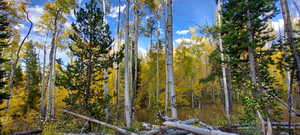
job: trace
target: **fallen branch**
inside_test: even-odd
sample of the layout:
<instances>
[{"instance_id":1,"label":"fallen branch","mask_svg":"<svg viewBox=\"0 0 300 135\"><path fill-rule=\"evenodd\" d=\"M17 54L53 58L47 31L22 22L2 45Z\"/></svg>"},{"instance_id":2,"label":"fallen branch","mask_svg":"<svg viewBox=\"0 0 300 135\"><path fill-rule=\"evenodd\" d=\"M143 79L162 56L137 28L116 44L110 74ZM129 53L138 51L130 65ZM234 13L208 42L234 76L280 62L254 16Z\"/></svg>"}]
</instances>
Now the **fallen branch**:
<instances>
[{"instance_id":1,"label":"fallen branch","mask_svg":"<svg viewBox=\"0 0 300 135\"><path fill-rule=\"evenodd\" d=\"M217 130L212 130L204 128L200 128L195 126L179 123L181 122L172 122L169 121L162 123L168 127L179 129L180 129L192 132L192 133L204 135L238 135L234 133L221 132L223 131Z\"/></svg>"},{"instance_id":2,"label":"fallen branch","mask_svg":"<svg viewBox=\"0 0 300 135\"><path fill-rule=\"evenodd\" d=\"M200 121L197 123L205 128L212 130L216 129L216 128L203 122Z\"/></svg>"},{"instance_id":3,"label":"fallen branch","mask_svg":"<svg viewBox=\"0 0 300 135\"><path fill-rule=\"evenodd\" d=\"M284 101L278 97L274 95L271 95L283 105L288 108L289 108L289 105ZM291 107L291 111L295 113L296 115L296 116L300 117L300 112L297 112L295 108L293 107Z\"/></svg>"},{"instance_id":4,"label":"fallen branch","mask_svg":"<svg viewBox=\"0 0 300 135\"><path fill-rule=\"evenodd\" d=\"M19 132L16 132L11 135L31 135L38 134L42 133L42 130L38 129L34 130L26 131Z\"/></svg>"},{"instance_id":5,"label":"fallen branch","mask_svg":"<svg viewBox=\"0 0 300 135\"><path fill-rule=\"evenodd\" d=\"M121 128L107 123L91 118L75 113L67 110L62 110L62 112L67 113L85 120L93 122L101 125L114 130L122 134L129 135L138 135L137 133L131 132Z\"/></svg>"},{"instance_id":6,"label":"fallen branch","mask_svg":"<svg viewBox=\"0 0 300 135\"><path fill-rule=\"evenodd\" d=\"M289 109L289 105L283 100L277 96L273 94L268 93L268 91L262 91L266 94L268 94L272 96L273 97L288 109ZM294 113L295 113L296 116L300 117L300 112L296 112L298 111L293 107L291 107L291 111Z\"/></svg>"}]
</instances>

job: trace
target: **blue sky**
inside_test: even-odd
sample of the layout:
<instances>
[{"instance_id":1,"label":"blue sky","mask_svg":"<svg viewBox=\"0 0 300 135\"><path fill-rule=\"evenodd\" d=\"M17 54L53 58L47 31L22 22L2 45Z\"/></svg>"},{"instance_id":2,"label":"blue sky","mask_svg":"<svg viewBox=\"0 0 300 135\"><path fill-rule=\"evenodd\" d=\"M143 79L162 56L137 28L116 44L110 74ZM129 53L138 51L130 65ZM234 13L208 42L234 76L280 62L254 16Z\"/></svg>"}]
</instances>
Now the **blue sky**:
<instances>
[{"instance_id":1,"label":"blue sky","mask_svg":"<svg viewBox=\"0 0 300 135\"><path fill-rule=\"evenodd\" d=\"M214 24L215 20L215 10L216 6L215 4L215 0L174 0L173 5L173 12L174 20L173 24L174 40L175 45L177 44L176 41L190 37L190 34L188 33L188 29L195 26L200 25L210 25ZM35 24L39 22L39 17L43 11L43 5L47 2L54 0L28 0L32 2L29 7L29 12L32 20ZM117 12L118 0L109 0L112 4L112 12L107 16L108 22L111 28L112 33L114 35L116 31L117 20ZM149 46L149 39L141 36L140 43L140 47L142 51L148 50ZM44 36L39 36L36 32L36 27L33 32L30 36L30 39L37 41L45 41ZM279 26L283 26L283 22L280 15L273 20L274 28L279 30ZM17 26L21 31L21 35L24 36L28 28L28 24L24 23L25 24ZM68 21L64 26L69 26L74 20L71 15L67 15ZM80 6L83 7L85 2L89 0L77 0L78 3L81 3ZM57 56L63 58L65 62L68 59L63 53ZM121 4L124 10L125 7L124 4L124 0L120 0L123 2ZM293 11L295 10L290 10Z\"/></svg>"}]
</instances>

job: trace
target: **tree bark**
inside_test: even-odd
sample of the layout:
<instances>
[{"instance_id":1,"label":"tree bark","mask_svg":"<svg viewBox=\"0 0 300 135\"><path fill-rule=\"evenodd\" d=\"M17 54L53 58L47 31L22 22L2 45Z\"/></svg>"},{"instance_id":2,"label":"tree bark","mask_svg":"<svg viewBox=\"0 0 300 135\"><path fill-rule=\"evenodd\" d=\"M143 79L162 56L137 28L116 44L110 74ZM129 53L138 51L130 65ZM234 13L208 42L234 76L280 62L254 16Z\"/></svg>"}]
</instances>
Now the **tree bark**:
<instances>
[{"instance_id":1,"label":"tree bark","mask_svg":"<svg viewBox=\"0 0 300 135\"><path fill-rule=\"evenodd\" d=\"M104 96L106 101L104 110L105 114L105 120L108 121L109 119L109 106L110 102L109 97L108 80L108 71L107 67L105 67L103 72L104 84ZM106 24L108 23L106 17L106 4L105 0L102 0L103 12L104 23Z\"/></svg>"},{"instance_id":2,"label":"tree bark","mask_svg":"<svg viewBox=\"0 0 300 135\"><path fill-rule=\"evenodd\" d=\"M55 69L54 66L55 63L54 62L56 46L57 27L57 23L59 14L60 14L60 10L57 10L56 13L54 20L54 25L53 23L54 29L52 34L51 49L49 55L49 64L48 79L48 83L47 87L48 93L48 100L47 107L46 120L49 120L50 116L51 118L53 114L51 114L52 102L52 98L51 100L52 95L53 85L53 74Z\"/></svg>"},{"instance_id":3,"label":"tree bark","mask_svg":"<svg viewBox=\"0 0 300 135\"><path fill-rule=\"evenodd\" d=\"M47 44L48 32L47 35L43 48L43 54L44 52L43 61L42 77L42 82L41 87L42 85L41 92L41 109L40 107L41 118L44 119L45 117L45 98L46 86L45 88L46 83L45 85L46 79L46 61L47 49L46 42Z\"/></svg>"},{"instance_id":4,"label":"tree bark","mask_svg":"<svg viewBox=\"0 0 300 135\"><path fill-rule=\"evenodd\" d=\"M220 33L219 36L219 48L221 53L221 57L222 65L221 63L222 73L223 88L224 92L225 107L224 111L225 109L225 114L227 118L228 121L230 121L230 105L229 98L230 96L228 88L227 81L226 67L224 63L225 62L225 58L223 52L223 43L222 38ZM222 25L221 14L222 10L222 6L223 0L218 0L218 9L217 13L218 19L218 24L220 28Z\"/></svg>"},{"instance_id":5,"label":"tree bark","mask_svg":"<svg viewBox=\"0 0 300 135\"><path fill-rule=\"evenodd\" d=\"M134 96L137 90L138 84L137 85L138 81L138 49L139 33L139 26L140 22L139 11L139 5L140 5L138 0L135 0L135 7L134 11L135 17L134 15L135 19L134 28L135 29L134 36L134 41L135 39L134 44L134 73L133 86L133 90ZM133 103L134 105L134 102Z\"/></svg>"},{"instance_id":6,"label":"tree bark","mask_svg":"<svg viewBox=\"0 0 300 135\"><path fill-rule=\"evenodd\" d=\"M110 104L109 100L109 96L108 81L108 72L106 68L104 70L104 95L106 103L105 104L105 110L104 108L105 114L105 120L108 121L109 119L109 104Z\"/></svg>"},{"instance_id":7,"label":"tree bark","mask_svg":"<svg viewBox=\"0 0 300 135\"><path fill-rule=\"evenodd\" d=\"M126 20L125 37L125 76L125 81L124 79L125 85L125 92L124 90L125 98L125 115L126 125L129 129L131 126L131 111L132 111L131 107L131 103L130 99L131 97L130 93L132 86L131 88L129 80L131 75L129 73L129 44L130 46L129 37L129 16L130 0L126 0Z\"/></svg>"},{"instance_id":8,"label":"tree bark","mask_svg":"<svg viewBox=\"0 0 300 135\"><path fill-rule=\"evenodd\" d=\"M167 32L168 49L167 52L167 68L168 78L167 76L168 82L168 87L170 91L171 101L171 106L172 118L177 119L177 115L176 98L176 93L174 87L173 69L173 13L172 13L173 11L172 6L173 8L172 1L173 0L168 0L167 3L167 15L168 13L167 20L167 28L166 26Z\"/></svg>"},{"instance_id":9,"label":"tree bark","mask_svg":"<svg viewBox=\"0 0 300 135\"><path fill-rule=\"evenodd\" d=\"M7 110L8 112L10 105L10 100L13 94L13 88L14 86L13 79L15 72L15 71L17 67L20 56L20 53L23 46L26 40L30 34L32 30L33 26L33 22L31 21L29 17L29 13L25 10L27 9L23 9L26 15L26 19L30 24L29 30L28 31L26 35L21 42L17 51L16 58L16 59L13 63L12 65L10 74L9 79L9 97L7 101L6 111Z\"/></svg>"},{"instance_id":10,"label":"tree bark","mask_svg":"<svg viewBox=\"0 0 300 135\"><path fill-rule=\"evenodd\" d=\"M52 92L51 103L52 101L51 106L51 115L54 119L55 115L55 108L56 110L55 106L56 92L55 84L56 78L56 68L55 70L56 59L57 47L56 47L54 52L53 65L53 71L51 83Z\"/></svg>"},{"instance_id":11,"label":"tree bark","mask_svg":"<svg viewBox=\"0 0 300 135\"><path fill-rule=\"evenodd\" d=\"M167 125L166 126L178 129L181 129L192 132L192 133L204 135L238 135L234 133L231 133L223 132L219 130L215 130L211 129L201 128L195 126L179 123L181 122L172 122L168 121L163 123L165 124L163 125Z\"/></svg>"}]
</instances>

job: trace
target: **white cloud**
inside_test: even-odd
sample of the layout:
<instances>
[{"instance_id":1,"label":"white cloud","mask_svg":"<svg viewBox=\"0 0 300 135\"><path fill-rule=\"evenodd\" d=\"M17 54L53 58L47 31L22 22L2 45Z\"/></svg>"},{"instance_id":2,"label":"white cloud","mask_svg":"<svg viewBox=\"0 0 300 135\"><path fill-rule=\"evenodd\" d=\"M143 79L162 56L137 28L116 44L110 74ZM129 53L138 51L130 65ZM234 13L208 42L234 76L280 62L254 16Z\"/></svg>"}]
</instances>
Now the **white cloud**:
<instances>
[{"instance_id":1,"label":"white cloud","mask_svg":"<svg viewBox=\"0 0 300 135\"><path fill-rule=\"evenodd\" d=\"M190 30L180 30L176 31L176 34L181 35L185 35L190 32L188 31Z\"/></svg>"},{"instance_id":2,"label":"white cloud","mask_svg":"<svg viewBox=\"0 0 300 135\"><path fill-rule=\"evenodd\" d=\"M177 45L180 44L184 43L187 44L192 44L193 42L194 41L188 38L179 38L175 40L175 42Z\"/></svg>"},{"instance_id":3,"label":"white cloud","mask_svg":"<svg viewBox=\"0 0 300 135\"><path fill-rule=\"evenodd\" d=\"M29 9L28 10L30 18L34 24L37 24L39 22L41 14L42 14L44 10L42 6L36 5L32 7L27 8Z\"/></svg>"},{"instance_id":4,"label":"white cloud","mask_svg":"<svg viewBox=\"0 0 300 135\"><path fill-rule=\"evenodd\" d=\"M276 33L283 33L284 27L284 23L283 19L278 19L280 20L274 21L272 22L272 26Z\"/></svg>"},{"instance_id":5,"label":"white cloud","mask_svg":"<svg viewBox=\"0 0 300 135\"><path fill-rule=\"evenodd\" d=\"M70 20L69 20L63 25L67 28L71 28L71 24L72 24Z\"/></svg>"},{"instance_id":6,"label":"white cloud","mask_svg":"<svg viewBox=\"0 0 300 135\"><path fill-rule=\"evenodd\" d=\"M276 21L272 21L272 26L276 33L280 33L283 34L284 32L284 20L282 19L280 19ZM299 22L300 20L300 18L298 17L292 19L292 23L295 24Z\"/></svg>"},{"instance_id":7,"label":"white cloud","mask_svg":"<svg viewBox=\"0 0 300 135\"><path fill-rule=\"evenodd\" d=\"M113 7L112 7L110 14L108 14L108 16L114 18L118 17L119 9L119 7L117 6ZM123 13L126 7L126 5L122 5L121 7L120 5L120 13Z\"/></svg>"},{"instance_id":8,"label":"white cloud","mask_svg":"<svg viewBox=\"0 0 300 135\"><path fill-rule=\"evenodd\" d=\"M147 50L144 48L140 47L138 48L139 52L139 56L141 57L145 57L147 54Z\"/></svg>"},{"instance_id":9,"label":"white cloud","mask_svg":"<svg viewBox=\"0 0 300 135\"><path fill-rule=\"evenodd\" d=\"M24 24L18 24L14 26L14 29L19 30L25 28Z\"/></svg>"}]
</instances>

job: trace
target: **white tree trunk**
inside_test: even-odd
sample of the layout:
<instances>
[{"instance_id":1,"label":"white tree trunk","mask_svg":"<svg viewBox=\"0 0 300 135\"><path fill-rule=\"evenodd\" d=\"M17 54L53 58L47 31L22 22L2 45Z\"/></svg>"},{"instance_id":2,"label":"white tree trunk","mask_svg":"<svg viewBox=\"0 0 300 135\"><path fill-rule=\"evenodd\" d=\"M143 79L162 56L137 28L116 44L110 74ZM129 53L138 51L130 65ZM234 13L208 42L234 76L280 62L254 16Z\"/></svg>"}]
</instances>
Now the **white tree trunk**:
<instances>
[{"instance_id":1,"label":"white tree trunk","mask_svg":"<svg viewBox=\"0 0 300 135\"><path fill-rule=\"evenodd\" d=\"M109 99L109 95L108 82L108 72L106 68L104 70L104 96L106 101L105 106L105 110L104 108L105 114L105 120L108 121L109 119L109 105L110 103L108 97Z\"/></svg>"},{"instance_id":2,"label":"white tree trunk","mask_svg":"<svg viewBox=\"0 0 300 135\"><path fill-rule=\"evenodd\" d=\"M134 28L135 29L134 36L134 41L135 39L134 44L134 71L133 88L133 93L135 94L137 90L138 76L138 49L139 33L139 26L140 22L139 11L139 5L140 5L138 0L135 0L135 7L134 11L135 15L134 14L135 19Z\"/></svg>"},{"instance_id":3,"label":"white tree trunk","mask_svg":"<svg viewBox=\"0 0 300 135\"><path fill-rule=\"evenodd\" d=\"M54 53L53 63L52 67L53 66L52 68L53 70L51 84L51 90L52 88L51 92L52 91L51 100L52 104L51 102L51 116L54 117L55 117L55 106L56 90L55 85L56 75L56 71L55 67L56 61L56 56L57 48L56 46Z\"/></svg>"},{"instance_id":4,"label":"white tree trunk","mask_svg":"<svg viewBox=\"0 0 300 135\"><path fill-rule=\"evenodd\" d=\"M219 48L221 53L221 57L222 65L221 63L222 71L222 77L223 85L225 104L225 114L227 118L227 120L230 120L230 108L229 97L229 93L227 84L227 80L226 69L224 62L225 62L225 58L223 52L223 43L222 38L220 33L219 36ZM218 19L218 24L220 28L222 25L221 15L222 9L222 4L223 0L218 0L218 9L217 13Z\"/></svg>"},{"instance_id":5,"label":"white tree trunk","mask_svg":"<svg viewBox=\"0 0 300 135\"><path fill-rule=\"evenodd\" d=\"M56 46L57 30L57 20L60 13L60 11L56 11L56 15L54 21L54 29L52 34L51 49L49 55L49 63L48 80L47 86L48 94L48 99L46 113L46 120L50 120L48 119L52 116L51 111L52 105L52 100L53 80L53 75L55 68L54 69L55 62L54 64Z\"/></svg>"},{"instance_id":6,"label":"white tree trunk","mask_svg":"<svg viewBox=\"0 0 300 135\"><path fill-rule=\"evenodd\" d=\"M168 0L167 5L167 15L168 13L167 20L167 40L168 44L167 59L167 68L168 78L167 76L168 82L168 87L170 91L171 105L172 118L177 119L177 115L176 98L176 93L174 87L173 69L173 11L172 6L173 8L172 1L173 0Z\"/></svg>"},{"instance_id":7,"label":"white tree trunk","mask_svg":"<svg viewBox=\"0 0 300 135\"><path fill-rule=\"evenodd\" d=\"M130 80L129 67L129 44L130 46L129 37L129 14L130 4L130 0L126 0L126 20L125 37L125 76L124 74L125 90L124 92L125 96L125 115L126 125L129 129L131 126L131 107L131 103L130 99L131 97L130 92L132 87L130 85L129 78Z\"/></svg>"},{"instance_id":8,"label":"white tree trunk","mask_svg":"<svg viewBox=\"0 0 300 135\"><path fill-rule=\"evenodd\" d=\"M41 109L40 107L41 118L44 119L45 115L45 103L46 105L45 101L46 87L45 85L47 84L45 84L46 80L46 58L47 52L46 41L43 47L43 54L44 52L43 61L43 67L42 71L43 69L42 73L43 71L42 76L42 82L41 87L42 85L41 92ZM47 42L47 39L46 40Z\"/></svg>"}]
</instances>

